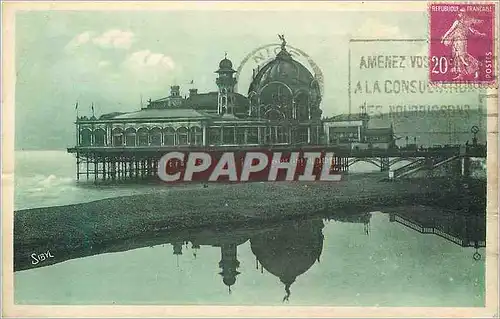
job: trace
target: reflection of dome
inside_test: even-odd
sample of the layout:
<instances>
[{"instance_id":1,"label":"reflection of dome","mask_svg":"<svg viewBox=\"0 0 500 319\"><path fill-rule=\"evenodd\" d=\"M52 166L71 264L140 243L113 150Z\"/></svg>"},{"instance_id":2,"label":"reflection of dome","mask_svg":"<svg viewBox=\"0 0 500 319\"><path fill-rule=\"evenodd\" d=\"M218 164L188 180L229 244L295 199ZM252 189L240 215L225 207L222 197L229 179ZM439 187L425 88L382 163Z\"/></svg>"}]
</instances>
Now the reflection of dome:
<instances>
[{"instance_id":1,"label":"reflection of dome","mask_svg":"<svg viewBox=\"0 0 500 319\"><path fill-rule=\"evenodd\" d=\"M223 282L225 285L230 287L231 286L235 284L236 280L236 276L234 275L235 276L226 277L228 276L223 277Z\"/></svg>"},{"instance_id":2,"label":"reflection of dome","mask_svg":"<svg viewBox=\"0 0 500 319\"><path fill-rule=\"evenodd\" d=\"M285 289L288 297L290 293L289 288L298 276L306 272L319 258L321 254L323 246L323 237L322 230L324 225L322 220L310 220L304 221L294 222L260 235L251 239L251 247L252 251L265 270L280 278L281 282L285 285Z\"/></svg>"}]
</instances>

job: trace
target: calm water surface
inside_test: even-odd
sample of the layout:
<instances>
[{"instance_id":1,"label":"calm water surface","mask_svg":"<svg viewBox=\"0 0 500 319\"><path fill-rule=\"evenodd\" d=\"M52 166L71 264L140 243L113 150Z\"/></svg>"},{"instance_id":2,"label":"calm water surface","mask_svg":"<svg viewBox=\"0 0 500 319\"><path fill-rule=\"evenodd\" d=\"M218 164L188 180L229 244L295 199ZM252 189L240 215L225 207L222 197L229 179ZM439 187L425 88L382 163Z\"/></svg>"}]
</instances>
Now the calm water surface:
<instances>
[{"instance_id":1,"label":"calm water surface","mask_svg":"<svg viewBox=\"0 0 500 319\"><path fill-rule=\"evenodd\" d=\"M422 234L397 222L390 222L388 214L377 212L342 221L318 219L284 223L270 228L250 231L238 230L193 233L168 243L116 253L111 253L76 259L45 267L15 273L15 301L21 304L180 304L275 305L284 303L292 305L377 306L482 306L484 302L484 258L478 261L472 259L475 248L463 248L448 240L433 234ZM484 248L477 251L484 256Z\"/></svg>"},{"instance_id":2,"label":"calm water surface","mask_svg":"<svg viewBox=\"0 0 500 319\"><path fill-rule=\"evenodd\" d=\"M453 238L460 240L469 235L458 232L466 225L475 232L484 231L484 219L465 218L433 208L416 206L392 209L391 213L419 216L415 229L403 225L404 221L394 219L386 212L362 212L354 216L340 216L333 211L329 218L288 222L255 229L206 230L165 237L165 242L155 246L74 259L45 267L16 272L14 276L16 304L177 304L266 305L391 306L484 306L484 247L477 250L483 257L479 260L472 259L476 249L463 247L453 242ZM62 151L37 155L47 163L35 169L29 165L31 155L16 154L16 208L61 205L123 195L169 191L152 186L123 186L112 188L80 187L73 182L74 164L72 157L64 157ZM453 236L447 239L434 234L423 234L416 230L421 225L433 227ZM436 218L432 216L449 216L445 218Z\"/></svg>"}]
</instances>

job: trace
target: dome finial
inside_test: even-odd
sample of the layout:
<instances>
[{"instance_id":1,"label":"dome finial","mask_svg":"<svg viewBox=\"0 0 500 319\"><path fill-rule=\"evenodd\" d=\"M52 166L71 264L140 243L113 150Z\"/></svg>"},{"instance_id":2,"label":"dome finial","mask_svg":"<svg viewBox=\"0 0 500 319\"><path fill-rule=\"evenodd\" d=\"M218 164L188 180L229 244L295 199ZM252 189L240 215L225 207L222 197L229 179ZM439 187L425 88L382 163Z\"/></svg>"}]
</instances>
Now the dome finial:
<instances>
[{"instance_id":1,"label":"dome finial","mask_svg":"<svg viewBox=\"0 0 500 319\"><path fill-rule=\"evenodd\" d=\"M279 39L282 41L281 45L281 49L284 50L285 50L286 44L287 43L285 39L284 34L278 34Z\"/></svg>"},{"instance_id":2,"label":"dome finial","mask_svg":"<svg viewBox=\"0 0 500 319\"><path fill-rule=\"evenodd\" d=\"M227 50L224 54L224 57L226 60L227 56Z\"/></svg>"}]
</instances>

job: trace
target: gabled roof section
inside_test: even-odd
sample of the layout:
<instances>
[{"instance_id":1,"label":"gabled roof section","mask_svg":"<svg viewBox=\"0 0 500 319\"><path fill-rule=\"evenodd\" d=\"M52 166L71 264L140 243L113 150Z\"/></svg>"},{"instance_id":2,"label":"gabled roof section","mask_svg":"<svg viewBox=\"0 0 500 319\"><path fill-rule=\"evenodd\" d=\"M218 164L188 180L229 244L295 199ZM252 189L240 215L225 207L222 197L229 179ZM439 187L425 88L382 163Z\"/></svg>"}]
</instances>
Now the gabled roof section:
<instances>
[{"instance_id":1,"label":"gabled roof section","mask_svg":"<svg viewBox=\"0 0 500 319\"><path fill-rule=\"evenodd\" d=\"M390 128L372 128L368 129L365 131L366 135L375 136L379 136L392 135L393 133L393 132L392 128L388 127Z\"/></svg>"},{"instance_id":2,"label":"gabled roof section","mask_svg":"<svg viewBox=\"0 0 500 319\"><path fill-rule=\"evenodd\" d=\"M218 92L210 92L206 93L198 93L191 96L187 98L185 105L194 109L207 110L217 110L218 104ZM238 93L234 93L235 99L235 106L238 108L243 108L246 110L249 104L248 98Z\"/></svg>"},{"instance_id":3,"label":"gabled roof section","mask_svg":"<svg viewBox=\"0 0 500 319\"><path fill-rule=\"evenodd\" d=\"M328 121L356 121L369 120L370 118L371 117L367 114L359 113L354 113L352 114L342 114L331 117L326 119Z\"/></svg>"}]
</instances>

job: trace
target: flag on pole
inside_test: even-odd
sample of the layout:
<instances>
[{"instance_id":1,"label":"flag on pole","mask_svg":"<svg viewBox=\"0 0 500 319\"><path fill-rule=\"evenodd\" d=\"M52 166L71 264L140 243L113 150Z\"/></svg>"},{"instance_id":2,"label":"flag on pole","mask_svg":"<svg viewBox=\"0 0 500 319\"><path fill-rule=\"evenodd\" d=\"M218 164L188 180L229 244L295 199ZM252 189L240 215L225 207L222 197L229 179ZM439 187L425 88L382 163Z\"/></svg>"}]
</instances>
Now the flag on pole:
<instances>
[{"instance_id":1,"label":"flag on pole","mask_svg":"<svg viewBox=\"0 0 500 319\"><path fill-rule=\"evenodd\" d=\"M76 119L78 122L78 116L79 118L78 113L78 107L79 105L78 100L75 105Z\"/></svg>"},{"instance_id":2,"label":"flag on pole","mask_svg":"<svg viewBox=\"0 0 500 319\"><path fill-rule=\"evenodd\" d=\"M91 108L92 112L92 116L94 116L94 103L92 102Z\"/></svg>"},{"instance_id":3,"label":"flag on pole","mask_svg":"<svg viewBox=\"0 0 500 319\"><path fill-rule=\"evenodd\" d=\"M194 80L191 80L190 84L194 84Z\"/></svg>"}]
</instances>

